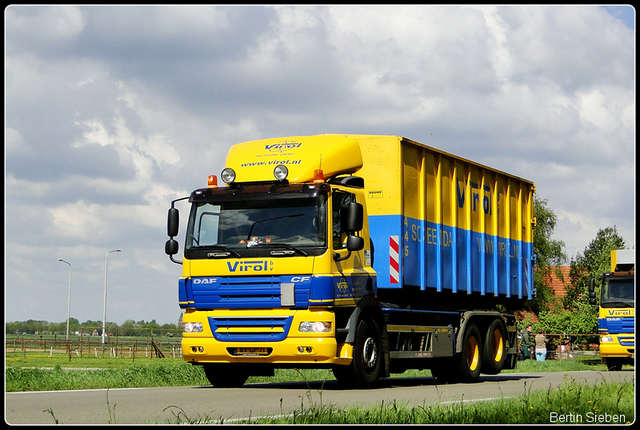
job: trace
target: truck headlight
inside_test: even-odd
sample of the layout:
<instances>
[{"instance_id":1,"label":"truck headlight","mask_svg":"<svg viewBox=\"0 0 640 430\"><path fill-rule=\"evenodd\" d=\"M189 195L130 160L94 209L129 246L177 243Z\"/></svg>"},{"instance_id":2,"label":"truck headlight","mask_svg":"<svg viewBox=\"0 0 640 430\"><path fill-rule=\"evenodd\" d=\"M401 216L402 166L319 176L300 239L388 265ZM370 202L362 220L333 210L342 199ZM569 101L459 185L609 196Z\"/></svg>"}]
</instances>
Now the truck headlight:
<instances>
[{"instance_id":1,"label":"truck headlight","mask_svg":"<svg viewBox=\"0 0 640 430\"><path fill-rule=\"evenodd\" d=\"M198 322L193 323L191 322L186 322L184 325L184 332L187 333L199 333L203 332L203 327L202 323Z\"/></svg>"},{"instance_id":2,"label":"truck headlight","mask_svg":"<svg viewBox=\"0 0 640 430\"><path fill-rule=\"evenodd\" d=\"M274 172L273 172L276 179L281 182L283 181L287 178L288 174L288 170L286 166L282 165L279 165L274 168Z\"/></svg>"},{"instance_id":3,"label":"truck headlight","mask_svg":"<svg viewBox=\"0 0 640 430\"><path fill-rule=\"evenodd\" d=\"M601 342L604 343L610 343L614 341L612 336L602 336L601 338Z\"/></svg>"},{"instance_id":4,"label":"truck headlight","mask_svg":"<svg viewBox=\"0 0 640 430\"><path fill-rule=\"evenodd\" d=\"M230 184L234 182L236 178L236 174L234 170L231 168L226 168L222 170L221 174L221 178L226 184Z\"/></svg>"},{"instance_id":5,"label":"truck headlight","mask_svg":"<svg viewBox=\"0 0 640 430\"><path fill-rule=\"evenodd\" d=\"M305 321L300 323L299 328L299 332L304 333L324 333L331 332L332 326L332 322L310 321Z\"/></svg>"}]
</instances>

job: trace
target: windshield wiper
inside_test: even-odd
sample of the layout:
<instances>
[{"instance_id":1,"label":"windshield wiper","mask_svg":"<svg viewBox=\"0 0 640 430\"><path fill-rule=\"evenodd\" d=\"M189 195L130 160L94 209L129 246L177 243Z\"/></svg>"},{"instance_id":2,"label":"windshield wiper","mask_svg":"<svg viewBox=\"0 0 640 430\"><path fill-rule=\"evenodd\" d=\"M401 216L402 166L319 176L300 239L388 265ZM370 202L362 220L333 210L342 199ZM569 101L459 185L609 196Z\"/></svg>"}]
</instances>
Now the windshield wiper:
<instances>
[{"instance_id":1,"label":"windshield wiper","mask_svg":"<svg viewBox=\"0 0 640 430\"><path fill-rule=\"evenodd\" d=\"M293 251L293 253L298 253L304 256L308 256L308 253L298 248L292 246L286 243L275 243L271 242L273 243L259 243L254 245L254 246L259 247L281 247ZM273 256L275 251L272 251Z\"/></svg>"},{"instance_id":2,"label":"windshield wiper","mask_svg":"<svg viewBox=\"0 0 640 430\"><path fill-rule=\"evenodd\" d=\"M242 258L242 257L239 253L228 248L222 245L209 245L205 247L207 248L211 248L216 249L223 251L224 252L211 252L207 253L207 257L212 258L225 258L230 256L231 255L238 258Z\"/></svg>"},{"instance_id":3,"label":"windshield wiper","mask_svg":"<svg viewBox=\"0 0 640 430\"><path fill-rule=\"evenodd\" d=\"M301 214L296 214L280 216L258 220L254 222L251 226L247 235L247 242L249 242L253 230L256 225L260 223L283 219L288 218L294 218L306 215L303 213L299 213Z\"/></svg>"}]
</instances>

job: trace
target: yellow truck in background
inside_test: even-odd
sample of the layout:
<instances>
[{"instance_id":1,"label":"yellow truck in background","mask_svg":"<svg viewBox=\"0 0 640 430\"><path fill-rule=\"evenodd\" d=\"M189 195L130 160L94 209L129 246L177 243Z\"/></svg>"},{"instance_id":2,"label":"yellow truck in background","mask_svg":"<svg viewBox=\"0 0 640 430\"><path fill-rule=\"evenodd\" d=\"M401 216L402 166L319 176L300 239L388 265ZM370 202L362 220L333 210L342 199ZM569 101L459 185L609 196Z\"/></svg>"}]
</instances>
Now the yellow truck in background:
<instances>
[{"instance_id":1,"label":"yellow truck in background","mask_svg":"<svg viewBox=\"0 0 640 430\"><path fill-rule=\"evenodd\" d=\"M634 269L635 263L635 250L611 250L611 272L604 273L601 278L602 282L599 306L597 305L594 280L591 280L589 285L590 303L599 308L598 325L600 344L599 350L601 358L606 364L609 370L621 370L624 364L634 365L635 353L634 349L635 339L635 273Z\"/></svg>"},{"instance_id":2,"label":"yellow truck in background","mask_svg":"<svg viewBox=\"0 0 640 430\"><path fill-rule=\"evenodd\" d=\"M179 306L184 310L182 350L185 361L202 367L213 386L240 386L252 375L273 375L274 368L331 368L337 380L350 385L370 385L380 378L409 369L430 369L437 381L476 381L481 373L492 374L515 367L517 355L516 323L511 311L521 309L525 300L533 298L533 183L399 136L325 134L256 140L231 146L220 179L210 175L208 185L172 202L168 215L168 236L165 251L173 261L183 265L178 287ZM179 216L175 203L187 199L191 206L186 227L183 260L177 260Z\"/></svg>"}]
</instances>

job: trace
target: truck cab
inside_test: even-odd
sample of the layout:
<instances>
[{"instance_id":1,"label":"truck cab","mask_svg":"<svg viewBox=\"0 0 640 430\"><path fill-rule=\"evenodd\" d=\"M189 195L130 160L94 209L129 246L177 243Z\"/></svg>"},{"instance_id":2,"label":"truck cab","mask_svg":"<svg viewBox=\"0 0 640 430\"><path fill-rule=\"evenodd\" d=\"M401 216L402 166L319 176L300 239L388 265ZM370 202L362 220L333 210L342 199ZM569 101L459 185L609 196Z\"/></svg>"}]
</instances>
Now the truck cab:
<instances>
[{"instance_id":1,"label":"truck cab","mask_svg":"<svg viewBox=\"0 0 640 430\"><path fill-rule=\"evenodd\" d=\"M591 298L590 303L599 308L598 325L600 340L600 356L610 370L620 370L624 364L634 364L635 324L635 314L634 283L635 279L634 264L634 250L612 250L611 255L611 272L604 273L601 277L600 305L596 305L594 281L590 282L589 289Z\"/></svg>"},{"instance_id":2,"label":"truck cab","mask_svg":"<svg viewBox=\"0 0 640 430\"><path fill-rule=\"evenodd\" d=\"M185 329L182 345L184 360L203 365L211 382L218 386L237 385L251 375L272 374L274 367L329 367L353 362L353 342L345 342L356 335L349 328L349 319L362 303L375 302L376 286L370 243L362 238L369 237L362 178L343 174L324 179L323 169L314 169L307 178L296 177L293 184L285 160L272 166L269 173L252 171L242 176L247 147L236 147L229 155L226 168L220 176L226 185L217 186L217 178L211 177L208 187L196 190L188 198L191 205L187 226L182 277L179 282L179 304L185 311L183 318ZM381 370L374 360L379 351L370 348L360 372L371 372L376 380ZM177 235L178 213L173 207L169 213L170 236ZM261 142L251 153L270 153L274 146ZM342 167L332 169L342 172L355 169L344 165L343 157L350 149L340 147ZM178 244L171 238L166 248L168 254L176 255ZM349 163L362 164L358 153L347 158ZM324 153L324 164L333 166L331 154ZM277 154L287 150L286 145L280 145ZM234 372L228 372L228 365L234 365Z\"/></svg>"}]
</instances>

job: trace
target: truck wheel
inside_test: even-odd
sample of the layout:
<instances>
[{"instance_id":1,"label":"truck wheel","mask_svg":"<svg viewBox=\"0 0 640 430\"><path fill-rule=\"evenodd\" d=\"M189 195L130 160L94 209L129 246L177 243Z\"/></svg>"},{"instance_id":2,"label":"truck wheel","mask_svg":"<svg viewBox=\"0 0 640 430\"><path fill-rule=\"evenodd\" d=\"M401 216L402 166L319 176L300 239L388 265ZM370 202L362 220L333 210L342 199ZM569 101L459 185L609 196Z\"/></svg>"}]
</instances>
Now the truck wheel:
<instances>
[{"instance_id":1,"label":"truck wheel","mask_svg":"<svg viewBox=\"0 0 640 430\"><path fill-rule=\"evenodd\" d=\"M458 368L458 373L462 380L468 382L476 382L482 370L482 343L479 330L475 324L470 324L465 331L460 360Z\"/></svg>"},{"instance_id":2,"label":"truck wheel","mask_svg":"<svg viewBox=\"0 0 640 430\"><path fill-rule=\"evenodd\" d=\"M246 370L243 371L239 366L235 366L231 364L204 364L203 368L206 377L213 386L221 388L232 388L241 387L246 381L249 375Z\"/></svg>"},{"instance_id":3,"label":"truck wheel","mask_svg":"<svg viewBox=\"0 0 640 430\"><path fill-rule=\"evenodd\" d=\"M503 323L499 320L494 320L490 325L487 331L485 338L483 351L482 372L486 374L499 374L503 368L506 358L506 338Z\"/></svg>"},{"instance_id":4,"label":"truck wheel","mask_svg":"<svg viewBox=\"0 0 640 430\"><path fill-rule=\"evenodd\" d=\"M334 375L338 381L345 384L363 386L373 384L379 377L383 366L382 351L382 336L378 324L369 318L364 318L359 322L354 346L353 358L352 363L348 366L334 366L333 371Z\"/></svg>"}]
</instances>

